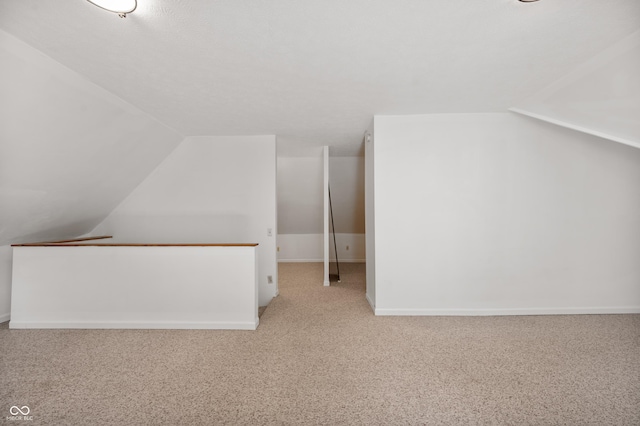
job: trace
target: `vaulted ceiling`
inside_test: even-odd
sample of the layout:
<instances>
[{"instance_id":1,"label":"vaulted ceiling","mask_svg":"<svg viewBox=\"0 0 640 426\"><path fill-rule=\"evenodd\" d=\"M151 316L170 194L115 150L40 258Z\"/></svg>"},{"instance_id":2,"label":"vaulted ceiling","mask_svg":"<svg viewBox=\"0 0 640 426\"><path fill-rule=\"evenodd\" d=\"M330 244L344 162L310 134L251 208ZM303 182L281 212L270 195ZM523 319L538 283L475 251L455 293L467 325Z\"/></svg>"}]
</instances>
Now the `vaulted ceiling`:
<instances>
[{"instance_id":1,"label":"vaulted ceiling","mask_svg":"<svg viewBox=\"0 0 640 426\"><path fill-rule=\"evenodd\" d=\"M216 1L138 0L138 9L123 20L82 0L1 0L0 5L0 28L30 45L175 130L179 135L276 134L282 151L308 146L332 145L334 154L354 155L360 149L363 132L374 114L396 114L461 112L501 112L542 89L604 49L640 28L640 2L636 0L542 0L532 3L509 0L310 0L220 0Z\"/></svg>"}]
</instances>

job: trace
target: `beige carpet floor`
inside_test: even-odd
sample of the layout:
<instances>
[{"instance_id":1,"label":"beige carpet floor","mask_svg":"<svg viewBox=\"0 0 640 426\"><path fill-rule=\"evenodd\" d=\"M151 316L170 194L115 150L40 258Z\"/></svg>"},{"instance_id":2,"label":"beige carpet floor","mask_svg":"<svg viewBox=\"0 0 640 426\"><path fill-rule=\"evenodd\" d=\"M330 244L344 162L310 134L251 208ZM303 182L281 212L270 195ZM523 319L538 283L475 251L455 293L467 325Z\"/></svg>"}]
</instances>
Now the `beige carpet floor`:
<instances>
[{"instance_id":1,"label":"beige carpet floor","mask_svg":"<svg viewBox=\"0 0 640 426\"><path fill-rule=\"evenodd\" d=\"M0 424L95 425L246 425L278 424L297 425L640 425L640 315L485 317L374 317L364 297L364 265L342 264L342 282L329 288L323 288L321 264L280 264L280 294L264 312L258 331L152 330L18 330L0 329ZM26 422L6 420L11 406L28 406L33 420Z\"/></svg>"}]
</instances>

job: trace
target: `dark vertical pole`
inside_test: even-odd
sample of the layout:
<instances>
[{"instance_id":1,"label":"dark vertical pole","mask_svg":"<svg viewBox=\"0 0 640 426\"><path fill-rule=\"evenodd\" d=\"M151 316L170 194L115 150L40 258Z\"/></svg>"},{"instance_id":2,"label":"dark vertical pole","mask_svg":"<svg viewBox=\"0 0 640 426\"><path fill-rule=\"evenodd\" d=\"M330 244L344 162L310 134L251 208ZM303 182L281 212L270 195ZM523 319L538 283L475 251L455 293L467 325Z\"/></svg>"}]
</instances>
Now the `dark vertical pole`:
<instances>
[{"instance_id":1,"label":"dark vertical pole","mask_svg":"<svg viewBox=\"0 0 640 426\"><path fill-rule=\"evenodd\" d=\"M337 272L337 281L340 282L339 262L337 248L336 243L335 230L335 226L333 218L332 204L331 199L330 187L329 185L328 189L330 212L330 213L332 228L334 243L334 249L336 258Z\"/></svg>"}]
</instances>

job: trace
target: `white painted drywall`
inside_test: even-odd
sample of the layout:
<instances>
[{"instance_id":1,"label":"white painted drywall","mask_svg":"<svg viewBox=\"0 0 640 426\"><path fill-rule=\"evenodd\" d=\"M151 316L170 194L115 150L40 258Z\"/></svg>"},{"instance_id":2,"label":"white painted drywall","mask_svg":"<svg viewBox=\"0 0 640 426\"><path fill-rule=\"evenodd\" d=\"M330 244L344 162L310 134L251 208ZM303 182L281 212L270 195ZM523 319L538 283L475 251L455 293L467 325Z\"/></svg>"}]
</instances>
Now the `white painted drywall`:
<instances>
[{"instance_id":1,"label":"white painted drywall","mask_svg":"<svg viewBox=\"0 0 640 426\"><path fill-rule=\"evenodd\" d=\"M278 234L278 262L323 262L323 244L324 238L323 234ZM352 262L359 263L365 261L365 234L354 234L338 233L336 236L336 242L338 249L338 253L340 262ZM333 244L333 235L330 235L329 248L329 256L332 261L335 259L335 252Z\"/></svg>"},{"instance_id":2,"label":"white painted drywall","mask_svg":"<svg viewBox=\"0 0 640 426\"><path fill-rule=\"evenodd\" d=\"M0 245L76 236L90 231L138 185L181 141L182 137L154 119L6 33L0 31L0 190Z\"/></svg>"},{"instance_id":3,"label":"white painted drywall","mask_svg":"<svg viewBox=\"0 0 640 426\"><path fill-rule=\"evenodd\" d=\"M324 235L321 233L313 234L279 234L277 238L278 258L278 262L323 262L323 249Z\"/></svg>"},{"instance_id":4,"label":"white painted drywall","mask_svg":"<svg viewBox=\"0 0 640 426\"><path fill-rule=\"evenodd\" d=\"M447 114L414 116L375 116L375 314L514 314L640 312L640 150L514 114Z\"/></svg>"},{"instance_id":5,"label":"white painted drywall","mask_svg":"<svg viewBox=\"0 0 640 426\"><path fill-rule=\"evenodd\" d=\"M12 247L7 245L8 246L0 246L0 322L8 321L10 319L11 307L11 287L12 265Z\"/></svg>"},{"instance_id":6,"label":"white painted drywall","mask_svg":"<svg viewBox=\"0 0 640 426\"><path fill-rule=\"evenodd\" d=\"M8 244L79 236L91 230L115 208L182 140L182 136L125 102L7 33L0 30L0 150L0 320L10 311L10 250Z\"/></svg>"},{"instance_id":7,"label":"white painted drywall","mask_svg":"<svg viewBox=\"0 0 640 426\"><path fill-rule=\"evenodd\" d=\"M62 247L14 247L14 256L11 328L115 328L208 329L255 329L258 324L258 316L256 247L186 247L104 247Z\"/></svg>"},{"instance_id":8,"label":"white painted drywall","mask_svg":"<svg viewBox=\"0 0 640 426\"><path fill-rule=\"evenodd\" d=\"M374 132L374 122L372 121L364 136L365 152L365 216L366 236L365 240L366 248L366 298L371 306L375 311L376 301L375 252L376 254L375 237L375 167L374 160L375 150L374 141L375 137Z\"/></svg>"},{"instance_id":9,"label":"white painted drywall","mask_svg":"<svg viewBox=\"0 0 640 426\"><path fill-rule=\"evenodd\" d=\"M278 221L278 229L280 234L323 234L323 161L322 152L314 157L278 157L277 173Z\"/></svg>"},{"instance_id":10,"label":"white painted drywall","mask_svg":"<svg viewBox=\"0 0 640 426\"><path fill-rule=\"evenodd\" d=\"M278 246L281 250L277 253L279 261L287 262L322 261L323 255L323 157L319 154L314 157L278 157ZM364 157L336 157L329 155L329 177L331 185L331 193L340 260L363 262L365 249L364 244ZM333 241L330 241L330 256L334 258Z\"/></svg>"},{"instance_id":11,"label":"white painted drywall","mask_svg":"<svg viewBox=\"0 0 640 426\"><path fill-rule=\"evenodd\" d=\"M364 157L341 157L331 156L329 159L329 175L331 194L331 200L333 208L333 216L336 233L365 234L364 195Z\"/></svg>"},{"instance_id":12,"label":"white painted drywall","mask_svg":"<svg viewBox=\"0 0 640 426\"><path fill-rule=\"evenodd\" d=\"M341 262L345 262L364 263L366 258L365 238L365 234L358 234L336 233L335 236L335 247L337 247L338 255L338 260ZM335 261L336 255L336 251L334 247L333 234L330 234L330 257L331 261Z\"/></svg>"},{"instance_id":13,"label":"white painted drywall","mask_svg":"<svg viewBox=\"0 0 640 426\"><path fill-rule=\"evenodd\" d=\"M516 104L512 110L529 116L640 148L640 77L640 30L634 33L589 60L545 89L539 91L532 97Z\"/></svg>"},{"instance_id":14,"label":"white painted drywall","mask_svg":"<svg viewBox=\"0 0 640 426\"><path fill-rule=\"evenodd\" d=\"M276 212L276 144L274 136L223 136L217 137L189 137L120 205L92 233L114 235L117 241L173 243L186 242L224 243L258 243L260 305L264 306L276 295L277 285L276 237L277 233ZM275 283L267 284L267 278L271 274ZM268 229L272 229L272 236L268 236Z\"/></svg>"},{"instance_id":15,"label":"white painted drywall","mask_svg":"<svg viewBox=\"0 0 640 426\"><path fill-rule=\"evenodd\" d=\"M280 234L305 234L322 233L323 223L323 156L316 157L278 157L278 226ZM335 224L337 233L364 233L364 157L337 157L329 156L329 172Z\"/></svg>"}]
</instances>

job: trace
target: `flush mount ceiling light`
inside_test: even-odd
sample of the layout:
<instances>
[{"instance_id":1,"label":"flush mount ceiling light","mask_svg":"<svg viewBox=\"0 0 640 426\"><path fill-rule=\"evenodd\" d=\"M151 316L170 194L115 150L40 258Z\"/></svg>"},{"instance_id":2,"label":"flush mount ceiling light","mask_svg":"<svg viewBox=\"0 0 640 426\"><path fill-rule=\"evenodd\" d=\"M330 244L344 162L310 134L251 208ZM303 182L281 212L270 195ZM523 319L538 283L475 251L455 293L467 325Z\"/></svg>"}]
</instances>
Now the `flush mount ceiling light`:
<instances>
[{"instance_id":1,"label":"flush mount ceiling light","mask_svg":"<svg viewBox=\"0 0 640 426\"><path fill-rule=\"evenodd\" d=\"M521 2L535 2L539 0L537 0L518 0Z\"/></svg>"},{"instance_id":2,"label":"flush mount ceiling light","mask_svg":"<svg viewBox=\"0 0 640 426\"><path fill-rule=\"evenodd\" d=\"M122 18L125 18L127 14L132 12L136 9L137 5L137 0L86 0L90 3L105 10L116 13Z\"/></svg>"}]
</instances>

